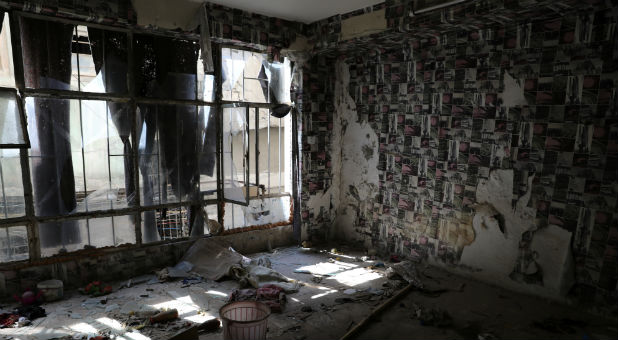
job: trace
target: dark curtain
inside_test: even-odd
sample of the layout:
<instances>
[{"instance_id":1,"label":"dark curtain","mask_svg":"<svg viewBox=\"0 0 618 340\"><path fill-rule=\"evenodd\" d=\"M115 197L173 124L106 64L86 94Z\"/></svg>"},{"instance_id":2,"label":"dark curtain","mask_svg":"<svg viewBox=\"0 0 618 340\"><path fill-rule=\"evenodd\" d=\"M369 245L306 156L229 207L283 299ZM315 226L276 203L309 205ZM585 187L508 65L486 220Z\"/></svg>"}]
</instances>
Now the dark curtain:
<instances>
[{"instance_id":1,"label":"dark curtain","mask_svg":"<svg viewBox=\"0 0 618 340\"><path fill-rule=\"evenodd\" d=\"M33 118L36 123L30 136L34 140L32 144L32 177L35 207L35 213L40 216L63 215L73 211L76 207L75 185L71 154L70 133L70 109L68 100L33 98ZM26 87L70 90L71 66L71 48L74 26L20 17L20 23L25 82ZM80 242L79 228L75 222L40 224L40 241L42 247L51 247Z\"/></svg>"}]
</instances>

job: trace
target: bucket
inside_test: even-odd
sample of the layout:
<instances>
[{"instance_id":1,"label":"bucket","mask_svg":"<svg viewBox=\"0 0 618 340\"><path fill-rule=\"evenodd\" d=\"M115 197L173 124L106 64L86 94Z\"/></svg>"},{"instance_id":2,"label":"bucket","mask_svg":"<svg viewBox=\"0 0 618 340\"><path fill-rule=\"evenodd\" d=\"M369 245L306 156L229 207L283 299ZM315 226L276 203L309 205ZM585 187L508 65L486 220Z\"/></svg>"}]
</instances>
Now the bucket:
<instances>
[{"instance_id":1,"label":"bucket","mask_svg":"<svg viewBox=\"0 0 618 340\"><path fill-rule=\"evenodd\" d=\"M267 319L271 312L270 308L266 305L255 301L243 301L239 302L235 302L224 305L220 310L220 315L222 322L223 331L225 340L259 340L266 339L267 323Z\"/></svg>"},{"instance_id":2,"label":"bucket","mask_svg":"<svg viewBox=\"0 0 618 340\"><path fill-rule=\"evenodd\" d=\"M63 282L60 280L48 280L37 283L37 287L39 291L41 291L43 297L46 302L56 301L63 297Z\"/></svg>"}]
</instances>

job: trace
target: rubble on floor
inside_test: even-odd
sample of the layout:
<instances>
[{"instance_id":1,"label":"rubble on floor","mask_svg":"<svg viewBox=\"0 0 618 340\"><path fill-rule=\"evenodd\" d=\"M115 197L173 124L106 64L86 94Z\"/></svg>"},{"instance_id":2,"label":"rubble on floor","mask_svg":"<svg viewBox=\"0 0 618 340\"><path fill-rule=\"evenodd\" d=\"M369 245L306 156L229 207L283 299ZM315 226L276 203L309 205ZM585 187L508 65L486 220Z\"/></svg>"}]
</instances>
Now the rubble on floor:
<instances>
[{"instance_id":1,"label":"rubble on floor","mask_svg":"<svg viewBox=\"0 0 618 340\"><path fill-rule=\"evenodd\" d=\"M310 251L297 247L284 248L247 257L215 239L203 239L196 242L175 266L164 268L153 273L111 284L112 292L106 283L94 282L81 291L87 295L74 291L66 292L63 300L42 303L48 315L22 327L0 330L0 338L65 339L92 339L98 336L104 339L140 339L185 338L195 333L202 339L222 337L218 322L216 328L203 326L218 320L220 307L231 301L253 300L267 303L275 313L269 317L269 337L284 337L305 328L321 331L325 318L337 320L343 316L348 319L349 310L340 307L342 303L362 305L354 313L367 313L397 285L385 286L384 268L373 267L374 261L359 261L362 251L350 256L345 252L314 249ZM173 309L179 317L152 323L151 317L159 313L166 313ZM18 324L15 320L9 320L11 328ZM301 272L316 272L310 276ZM318 282L314 281L315 276L322 279ZM343 296L350 301L340 301Z\"/></svg>"},{"instance_id":2,"label":"rubble on floor","mask_svg":"<svg viewBox=\"0 0 618 340\"><path fill-rule=\"evenodd\" d=\"M297 339L338 338L358 325L374 311L396 296L397 303L389 307L358 334L358 338L398 338L409 333L419 337L495 339L501 337L500 325L514 327L490 312L480 313L476 307L489 289L485 285L450 275L421 263L400 260L396 263L383 261L363 251L353 251L341 246L336 249L291 247L245 256L218 241L199 240L177 264L152 274L112 283L113 291L108 295L92 297L73 291L65 292L63 300L42 303L47 316L34 319L28 326L9 319L10 326L18 325L23 327L0 329L0 338L5 339L97 339L218 339L223 338L219 310L230 301L258 301L267 303L273 312L268 318L268 339ZM533 321L519 322L521 327L534 334L555 334L554 339L569 334L573 328L576 335L581 335L581 325L573 323L567 326L563 320L580 320L572 317L550 319L546 316ZM513 301L501 298L493 302L505 309L524 308ZM154 322L151 318L160 313L170 318ZM397 324L396 328L389 327L386 321ZM515 293L500 290L502 296ZM404 296L400 296L404 288L410 291ZM403 323L408 328L398 330ZM548 303L534 300L538 305Z\"/></svg>"}]
</instances>

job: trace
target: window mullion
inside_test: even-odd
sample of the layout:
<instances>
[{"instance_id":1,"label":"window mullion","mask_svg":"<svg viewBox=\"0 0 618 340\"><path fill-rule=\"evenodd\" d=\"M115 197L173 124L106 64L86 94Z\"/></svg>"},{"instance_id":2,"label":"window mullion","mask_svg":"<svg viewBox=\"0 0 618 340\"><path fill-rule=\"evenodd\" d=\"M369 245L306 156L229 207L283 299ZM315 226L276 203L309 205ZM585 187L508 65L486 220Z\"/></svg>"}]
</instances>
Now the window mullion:
<instances>
[{"instance_id":1,"label":"window mullion","mask_svg":"<svg viewBox=\"0 0 618 340\"><path fill-rule=\"evenodd\" d=\"M20 148L20 161L22 177L22 181L24 189L24 198L26 218L30 221L27 226L28 234L29 260L32 261L41 258L38 224L35 219L34 214L33 192L30 171L30 164L28 156L28 150L25 148ZM11 33L11 40L15 81L16 87L20 93L24 93L25 85L22 56L22 53L19 18L17 13L12 11L9 14ZM16 98L17 104L21 112L21 119L23 120L24 132L24 137L29 142L26 126L26 122L25 99L19 94Z\"/></svg>"}]
</instances>

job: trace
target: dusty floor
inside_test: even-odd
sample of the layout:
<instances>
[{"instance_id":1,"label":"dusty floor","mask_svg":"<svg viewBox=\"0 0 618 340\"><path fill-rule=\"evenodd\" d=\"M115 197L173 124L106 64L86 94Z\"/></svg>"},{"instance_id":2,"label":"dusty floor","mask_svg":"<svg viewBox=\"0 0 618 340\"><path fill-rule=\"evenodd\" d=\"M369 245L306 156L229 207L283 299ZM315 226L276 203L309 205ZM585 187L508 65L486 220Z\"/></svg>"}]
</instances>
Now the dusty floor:
<instances>
[{"instance_id":1,"label":"dusty floor","mask_svg":"<svg viewBox=\"0 0 618 340\"><path fill-rule=\"evenodd\" d=\"M429 294L414 290L378 317L355 338L360 339L480 339L618 339L618 323L616 318L603 319L560 304L490 286L486 284L456 276L435 268L430 267L423 271L423 282L428 290L438 291L447 290L439 294ZM423 325L429 323L433 325Z\"/></svg>"},{"instance_id":2,"label":"dusty floor","mask_svg":"<svg viewBox=\"0 0 618 340\"><path fill-rule=\"evenodd\" d=\"M495 338L616 339L617 333L615 320L600 320L572 309L535 298L517 294L452 275L437 269L430 268L423 271L423 281L430 290L445 289L442 293L429 294L413 291L395 304L355 337L362 339L408 339L412 338L435 339L488 339ZM217 316L219 308L224 305L230 292L238 287L238 282L230 280L219 282L207 281L189 285L180 282L156 283L152 280L117 290L103 298L88 298L76 292L68 292L64 300L43 305L49 316L35 320L30 327L0 329L0 337L7 339L31 339L78 338L98 334L109 334L116 339L138 340L145 339L164 339L187 327L187 322L202 322ZM274 269L287 276L306 283L297 293L287 295L288 302L281 314L272 314L268 320L270 339L338 339L402 286L402 282L386 279L384 267L373 267L380 261L359 261L360 253L344 251L343 255L326 252L318 253L295 247L277 249L272 253L252 254L252 258L268 255ZM179 310L181 320L156 327L150 326L135 330L139 323L131 321L142 312L154 308L175 308ZM532 324L551 317L559 320L568 319L567 323L558 321L540 324L554 326L552 332L536 327ZM428 322L427 318L436 307L449 313L450 319L443 320L443 314L439 314ZM223 334L219 332L201 335L199 339L221 339ZM294 270L305 270L324 275L299 273ZM420 319L435 325L422 325ZM127 281L115 283L115 288Z\"/></svg>"}]
</instances>

